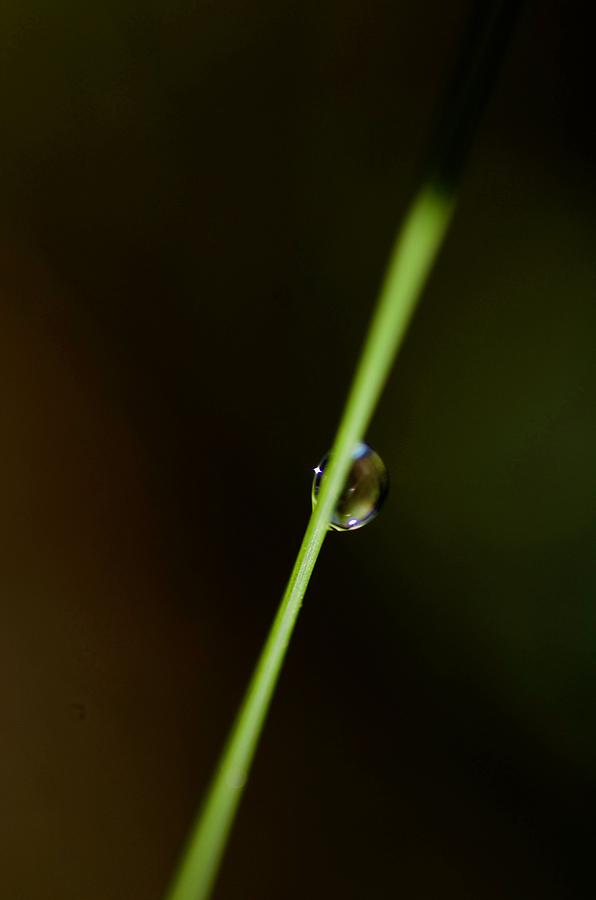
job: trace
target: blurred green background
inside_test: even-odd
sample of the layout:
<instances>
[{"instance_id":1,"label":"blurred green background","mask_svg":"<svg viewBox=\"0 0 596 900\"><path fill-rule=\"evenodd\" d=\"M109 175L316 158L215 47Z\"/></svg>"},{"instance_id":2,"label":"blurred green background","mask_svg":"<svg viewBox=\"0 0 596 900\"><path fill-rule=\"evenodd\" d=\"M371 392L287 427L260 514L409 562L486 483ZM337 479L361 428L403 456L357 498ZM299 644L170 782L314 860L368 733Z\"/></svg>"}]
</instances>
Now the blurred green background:
<instances>
[{"instance_id":1,"label":"blurred green background","mask_svg":"<svg viewBox=\"0 0 596 900\"><path fill-rule=\"evenodd\" d=\"M311 471L331 442L395 230L411 195L470 4L330 0L326 2L37 2L5 0L0 13L0 486L0 710L0 896L9 900L159 900L276 608L309 514ZM362 533L329 536L317 567L216 891L217 900L357 898L593 898L593 851L596 772L595 427L596 177L591 33L582 3L527 2L502 77L467 168L454 225L368 436L389 467L393 489L383 515Z\"/></svg>"}]
</instances>

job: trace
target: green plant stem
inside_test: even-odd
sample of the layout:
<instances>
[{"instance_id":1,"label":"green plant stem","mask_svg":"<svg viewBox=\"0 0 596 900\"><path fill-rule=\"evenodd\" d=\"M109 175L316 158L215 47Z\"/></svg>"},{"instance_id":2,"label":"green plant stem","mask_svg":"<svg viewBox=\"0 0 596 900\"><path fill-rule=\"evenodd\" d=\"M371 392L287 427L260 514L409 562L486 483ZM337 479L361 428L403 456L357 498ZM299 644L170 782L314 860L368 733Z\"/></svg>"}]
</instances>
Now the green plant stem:
<instances>
[{"instance_id":1,"label":"green plant stem","mask_svg":"<svg viewBox=\"0 0 596 900\"><path fill-rule=\"evenodd\" d=\"M480 113L488 97L512 26L517 3L492 3L488 17L480 18L481 40L471 42L473 53L461 85L456 84L445 119L449 126L439 143L434 168L413 200L395 244L381 292L336 435L315 508L311 516L286 590L232 729L201 812L191 832L180 865L164 900L206 900L210 895L300 607L335 506L350 465L353 448L364 435L427 278L442 245L454 210L457 178ZM457 111L454 117L449 116L450 109Z\"/></svg>"},{"instance_id":2,"label":"green plant stem","mask_svg":"<svg viewBox=\"0 0 596 900\"><path fill-rule=\"evenodd\" d=\"M205 900L209 897L283 661L311 574L328 529L333 510L350 466L352 450L364 434L397 351L402 341L424 283L440 248L452 214L453 197L434 187L426 186L415 199L396 244L378 304L348 398L316 505L310 518L292 573L200 815L191 834L181 865L166 900Z\"/></svg>"}]
</instances>

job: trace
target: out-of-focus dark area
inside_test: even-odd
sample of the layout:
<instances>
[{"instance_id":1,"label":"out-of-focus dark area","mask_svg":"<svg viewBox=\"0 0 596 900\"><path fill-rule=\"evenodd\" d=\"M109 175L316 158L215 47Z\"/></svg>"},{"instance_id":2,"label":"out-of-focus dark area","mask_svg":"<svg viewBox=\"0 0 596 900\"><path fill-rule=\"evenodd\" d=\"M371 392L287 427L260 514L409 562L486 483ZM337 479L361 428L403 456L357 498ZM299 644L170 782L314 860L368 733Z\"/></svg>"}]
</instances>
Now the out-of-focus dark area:
<instances>
[{"instance_id":1,"label":"out-of-focus dark area","mask_svg":"<svg viewBox=\"0 0 596 900\"><path fill-rule=\"evenodd\" d=\"M9 900L159 900L213 767L289 573L309 513L311 470L330 445L394 233L410 197L470 4L462 2L145 2L40 3L5 0L0 15L0 547L0 796L0 896ZM528 1L470 158L453 227L367 438L391 470L392 492L380 519L361 532L329 536L313 579L217 887L216 900L443 898L554 900L595 896L593 854L596 753L595 451L596 193L593 56L586 4Z\"/></svg>"}]
</instances>

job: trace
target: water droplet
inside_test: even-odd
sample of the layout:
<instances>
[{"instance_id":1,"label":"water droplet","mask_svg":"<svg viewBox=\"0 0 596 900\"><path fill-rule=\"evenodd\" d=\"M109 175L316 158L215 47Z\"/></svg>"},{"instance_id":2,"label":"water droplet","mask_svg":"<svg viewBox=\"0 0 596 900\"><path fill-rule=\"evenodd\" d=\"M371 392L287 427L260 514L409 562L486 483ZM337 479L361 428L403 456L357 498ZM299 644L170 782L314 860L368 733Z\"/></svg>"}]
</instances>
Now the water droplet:
<instances>
[{"instance_id":1,"label":"water droplet","mask_svg":"<svg viewBox=\"0 0 596 900\"><path fill-rule=\"evenodd\" d=\"M329 527L339 531L347 531L359 529L374 519L381 508L387 495L389 486L387 470L381 458L371 447L364 443L359 443L355 448L352 455L353 462L348 474L345 487L341 493ZM328 453L315 468L312 489L312 501L315 506L326 466L329 458Z\"/></svg>"}]
</instances>

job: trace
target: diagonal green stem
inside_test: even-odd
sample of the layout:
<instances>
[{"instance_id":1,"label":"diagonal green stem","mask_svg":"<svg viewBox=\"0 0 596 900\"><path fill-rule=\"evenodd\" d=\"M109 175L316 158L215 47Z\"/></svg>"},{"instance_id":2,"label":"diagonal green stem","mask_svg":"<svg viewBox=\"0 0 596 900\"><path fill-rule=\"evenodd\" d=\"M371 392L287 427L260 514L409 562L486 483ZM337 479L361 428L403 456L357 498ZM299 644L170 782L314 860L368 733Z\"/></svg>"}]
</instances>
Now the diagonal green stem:
<instances>
[{"instance_id":1,"label":"diagonal green stem","mask_svg":"<svg viewBox=\"0 0 596 900\"><path fill-rule=\"evenodd\" d=\"M208 900L217 873L302 601L351 461L352 449L363 437L428 276L448 230L455 203L455 187L470 140L493 83L513 22L518 2L500 2L483 8L489 11L476 22L463 71L462 84L456 84L447 112L433 172L414 198L396 242L375 311L339 425L315 509L313 510L289 581L200 814L190 834L181 862L164 900Z\"/></svg>"},{"instance_id":2,"label":"diagonal green stem","mask_svg":"<svg viewBox=\"0 0 596 900\"><path fill-rule=\"evenodd\" d=\"M246 779L299 610L314 566L328 529L333 510L350 466L352 449L364 434L397 351L402 341L424 283L438 252L450 221L453 205L451 196L433 187L425 187L415 200L397 241L382 291L340 424L317 502L309 521L291 576L200 815L190 837L182 863L166 900L206 900L209 896Z\"/></svg>"}]
</instances>

